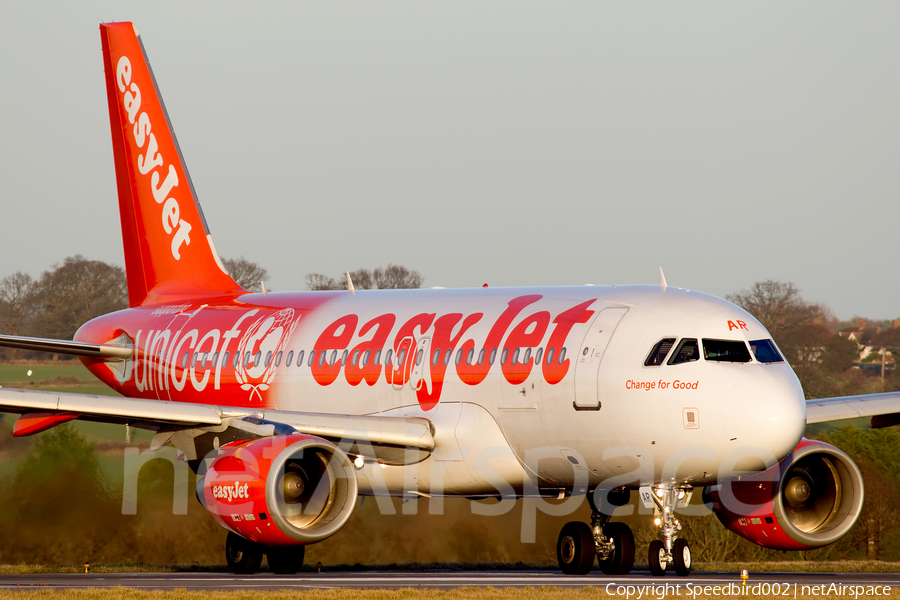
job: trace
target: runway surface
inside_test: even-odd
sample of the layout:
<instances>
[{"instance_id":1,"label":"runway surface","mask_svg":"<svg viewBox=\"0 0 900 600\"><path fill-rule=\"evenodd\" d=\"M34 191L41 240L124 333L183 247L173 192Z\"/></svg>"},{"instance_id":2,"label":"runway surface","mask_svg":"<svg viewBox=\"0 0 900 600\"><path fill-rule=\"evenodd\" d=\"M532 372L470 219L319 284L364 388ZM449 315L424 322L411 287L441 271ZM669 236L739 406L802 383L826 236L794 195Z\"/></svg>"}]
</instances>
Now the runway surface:
<instances>
[{"instance_id":1,"label":"runway surface","mask_svg":"<svg viewBox=\"0 0 900 600\"><path fill-rule=\"evenodd\" d=\"M606 576L597 571L585 576L568 576L550 571L491 571L453 572L437 571L415 572L339 572L301 573L293 577L261 573L251 576L237 576L224 573L136 573L0 575L0 589L57 588L62 589L124 587L143 589L162 589L185 588L191 590L252 590L350 588L432 588L443 589L470 586L518 587L533 586L575 587L596 586L604 588L614 583L609 591L615 594L615 585L681 585L683 591L688 584L695 586L740 584L739 573L697 572L688 577L678 577L671 573L664 577L651 577L648 572L634 572L626 576ZM839 584L857 586L900 586L900 573L764 573L751 573L748 584L765 583L794 586Z\"/></svg>"}]
</instances>

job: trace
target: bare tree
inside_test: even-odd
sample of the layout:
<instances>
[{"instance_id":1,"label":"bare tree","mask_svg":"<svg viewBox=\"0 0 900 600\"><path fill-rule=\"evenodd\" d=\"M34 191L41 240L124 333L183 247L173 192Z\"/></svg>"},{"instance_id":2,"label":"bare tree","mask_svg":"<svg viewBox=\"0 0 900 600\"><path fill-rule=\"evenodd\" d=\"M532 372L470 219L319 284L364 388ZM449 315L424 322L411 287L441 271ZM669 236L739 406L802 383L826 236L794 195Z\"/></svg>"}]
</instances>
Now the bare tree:
<instances>
[{"instance_id":1,"label":"bare tree","mask_svg":"<svg viewBox=\"0 0 900 600\"><path fill-rule=\"evenodd\" d=\"M770 280L754 283L750 289L727 295L726 299L742 307L756 317L776 338L779 332L788 331L800 325L833 318L824 306L805 302L800 295L800 290L795 287L793 283Z\"/></svg>"},{"instance_id":2,"label":"bare tree","mask_svg":"<svg viewBox=\"0 0 900 600\"><path fill-rule=\"evenodd\" d=\"M36 311L35 291L38 283L29 275L21 272L17 272L0 281L0 333L11 335L27 335L34 326ZM7 359L20 357L24 351L11 348L1 348L0 357Z\"/></svg>"},{"instance_id":3,"label":"bare tree","mask_svg":"<svg viewBox=\"0 0 900 600\"><path fill-rule=\"evenodd\" d=\"M225 259L222 261L226 270L239 286L247 290L251 291L262 292L262 282L266 281L268 277L268 271L264 267L241 256L239 259Z\"/></svg>"},{"instance_id":4,"label":"bare tree","mask_svg":"<svg viewBox=\"0 0 900 600\"><path fill-rule=\"evenodd\" d=\"M35 301L34 294L37 283L29 274L17 272L0 281L0 331L12 335L17 335L26 329L35 312Z\"/></svg>"},{"instance_id":5,"label":"bare tree","mask_svg":"<svg viewBox=\"0 0 900 600\"><path fill-rule=\"evenodd\" d=\"M378 289L415 289L421 287L422 282L422 278L419 272L399 265L389 264L385 269L377 268L373 274L375 285Z\"/></svg>"},{"instance_id":6,"label":"bare tree","mask_svg":"<svg viewBox=\"0 0 900 600\"><path fill-rule=\"evenodd\" d=\"M315 291L328 290L337 290L345 288L341 283L334 279L318 273L311 273L306 276L307 289Z\"/></svg>"},{"instance_id":7,"label":"bare tree","mask_svg":"<svg viewBox=\"0 0 900 600\"><path fill-rule=\"evenodd\" d=\"M98 261L89 260L80 255L65 258L63 265L56 265L42 275L35 288L36 307L39 314L33 329L35 335L58 339L70 339L81 325L92 318L127 307L127 287L124 268Z\"/></svg>"},{"instance_id":8,"label":"bare tree","mask_svg":"<svg viewBox=\"0 0 900 600\"><path fill-rule=\"evenodd\" d=\"M411 289L421 287L422 277L419 272L399 265L390 264L385 268L376 268L373 272L366 269L359 269L349 272L355 289ZM311 273L306 276L307 288L311 290L339 290L346 289L346 278L344 274L336 278L331 278L319 273Z\"/></svg>"}]
</instances>

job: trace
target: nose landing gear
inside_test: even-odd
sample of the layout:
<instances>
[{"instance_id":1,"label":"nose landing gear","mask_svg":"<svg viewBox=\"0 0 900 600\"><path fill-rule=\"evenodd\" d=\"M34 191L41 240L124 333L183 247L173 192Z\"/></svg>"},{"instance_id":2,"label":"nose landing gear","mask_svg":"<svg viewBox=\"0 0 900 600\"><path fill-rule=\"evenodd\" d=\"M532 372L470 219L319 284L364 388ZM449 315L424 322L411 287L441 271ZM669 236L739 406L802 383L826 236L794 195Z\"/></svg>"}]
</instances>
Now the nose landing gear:
<instances>
[{"instance_id":1,"label":"nose landing gear","mask_svg":"<svg viewBox=\"0 0 900 600\"><path fill-rule=\"evenodd\" d=\"M649 545L648 560L651 574L655 576L663 576L668 565L673 565L677 575L686 576L690 574L692 563L690 545L683 539L676 539L678 533L683 528L674 515L675 506L684 506L688 504L692 493L692 488L687 488L665 485L653 489L646 487L640 490L642 500L646 504L648 499L652 499L654 511L654 521L660 528L663 540L653 540Z\"/></svg>"}]
</instances>

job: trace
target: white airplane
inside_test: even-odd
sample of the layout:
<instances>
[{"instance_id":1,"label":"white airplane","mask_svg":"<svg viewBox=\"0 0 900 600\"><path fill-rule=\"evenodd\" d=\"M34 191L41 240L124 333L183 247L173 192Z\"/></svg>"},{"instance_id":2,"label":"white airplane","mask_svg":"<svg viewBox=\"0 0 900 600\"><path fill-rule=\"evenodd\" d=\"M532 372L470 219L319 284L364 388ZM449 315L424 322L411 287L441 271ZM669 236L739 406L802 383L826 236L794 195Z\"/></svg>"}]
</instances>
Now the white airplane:
<instances>
[{"instance_id":1,"label":"white airplane","mask_svg":"<svg viewBox=\"0 0 900 600\"><path fill-rule=\"evenodd\" d=\"M893 424L900 409L898 393L806 401L798 379L763 326L743 309L711 295L667 286L661 270L661 285L358 291L330 292L252 293L239 287L225 272L215 250L136 29L129 23L110 23L101 29L130 307L85 323L72 341L2 336L0 345L78 355L90 371L124 398L0 388L0 409L20 414L13 433L27 436L73 419L120 423L156 431L151 447L172 443L199 474L197 497L227 531L226 560L234 573L255 573L264 555L275 573L295 573L302 564L304 546L331 536L347 522L360 496L448 496L540 499L588 496L592 523L570 522L561 530L556 552L562 572L586 574L597 560L605 574L628 574L635 559L634 537L627 525L610 519L613 509L628 502L633 489L655 513L660 535L646 551L652 573L662 575L670 564L680 576L691 572L691 552L675 513L698 487L725 527L766 548L815 549L836 541L852 527L862 509L863 485L858 468L846 454L824 443L802 439L807 423L879 415L874 424Z\"/></svg>"}]
</instances>

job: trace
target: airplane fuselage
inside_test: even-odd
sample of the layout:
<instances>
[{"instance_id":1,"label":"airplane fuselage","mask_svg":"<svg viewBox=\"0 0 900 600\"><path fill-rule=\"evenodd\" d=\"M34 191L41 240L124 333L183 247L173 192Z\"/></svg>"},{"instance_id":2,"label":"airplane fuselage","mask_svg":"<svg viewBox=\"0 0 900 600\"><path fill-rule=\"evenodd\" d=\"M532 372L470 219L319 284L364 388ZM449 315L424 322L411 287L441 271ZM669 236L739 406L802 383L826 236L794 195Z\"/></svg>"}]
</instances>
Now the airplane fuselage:
<instances>
[{"instance_id":1,"label":"airplane fuselage","mask_svg":"<svg viewBox=\"0 0 900 600\"><path fill-rule=\"evenodd\" d=\"M543 489L570 489L576 485L615 487L667 481L699 486L775 464L797 445L805 426L805 404L799 382L786 361L764 362L746 346L771 337L756 319L729 302L698 292L655 286L584 286L551 288L505 288L249 294L133 308L93 320L80 329L75 339L100 343L125 338L134 346L134 356L122 366L84 358L91 371L125 396L265 410L429 418L435 426L435 451L424 462L409 466L367 465L359 475L363 493L386 489L391 493L492 494L505 484L521 495L531 484ZM713 359L706 355L709 346L723 342L743 344L745 358ZM657 365L648 357L662 344L669 356ZM681 346L685 361L674 360Z\"/></svg>"}]
</instances>

